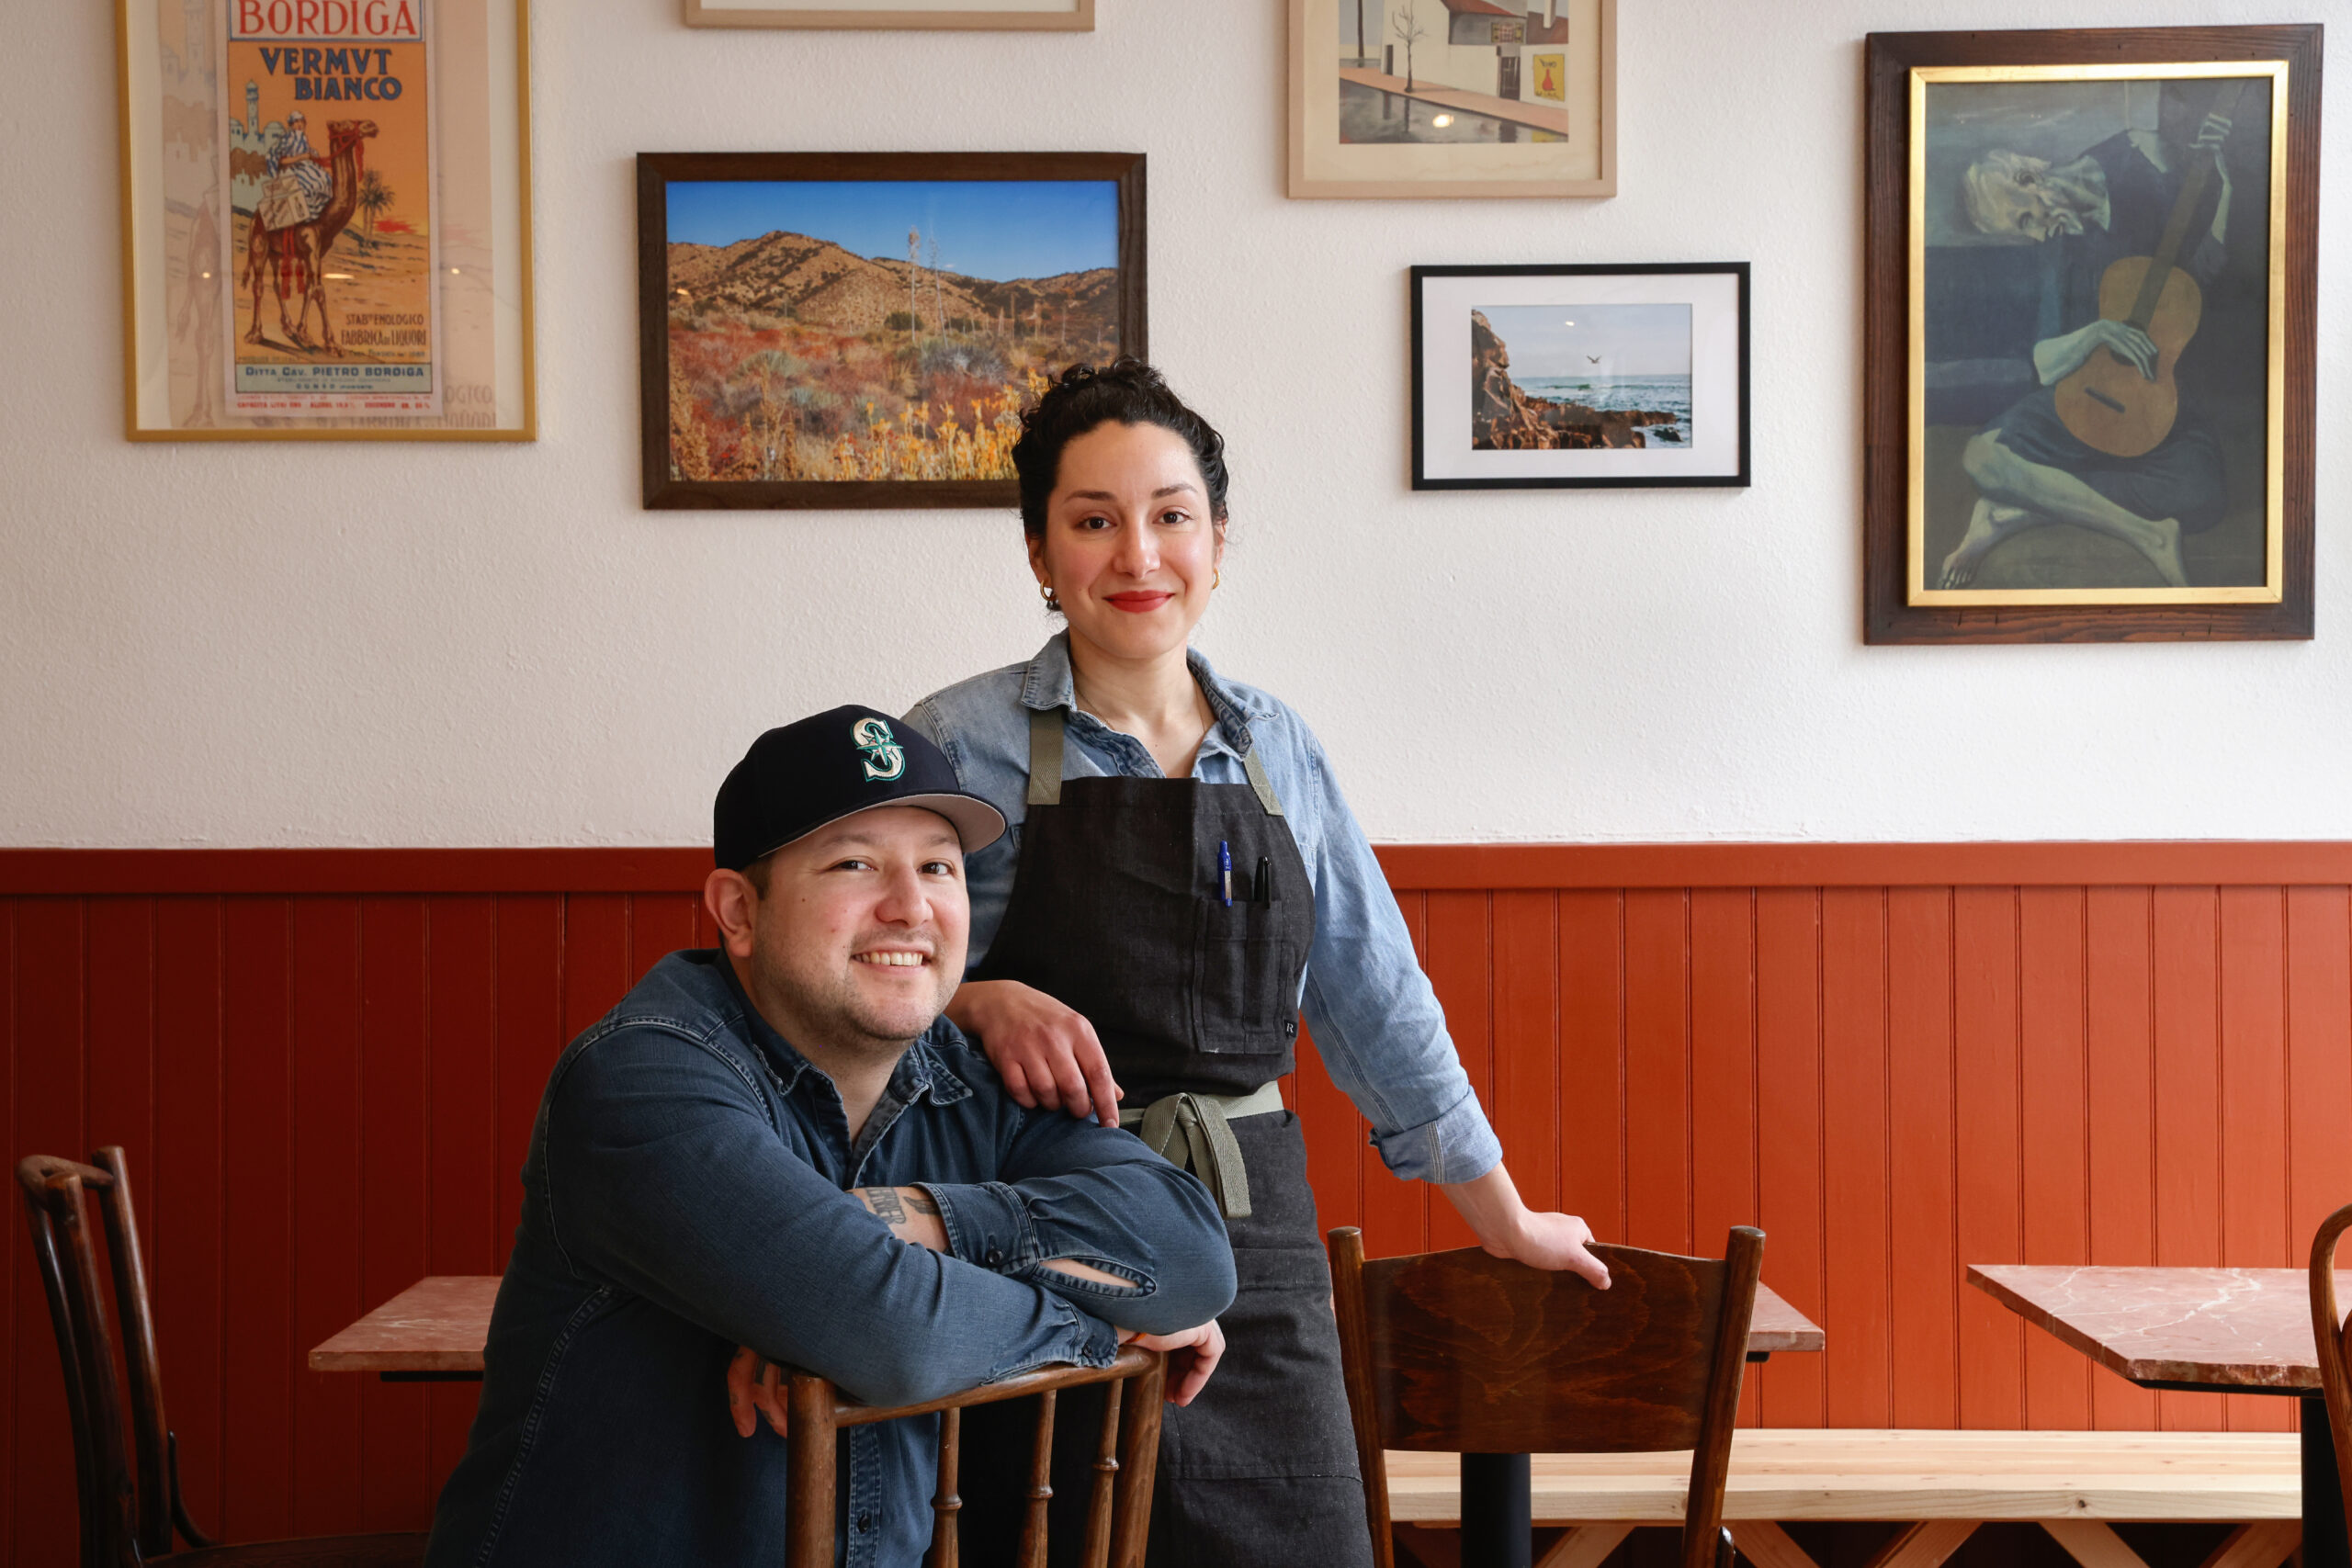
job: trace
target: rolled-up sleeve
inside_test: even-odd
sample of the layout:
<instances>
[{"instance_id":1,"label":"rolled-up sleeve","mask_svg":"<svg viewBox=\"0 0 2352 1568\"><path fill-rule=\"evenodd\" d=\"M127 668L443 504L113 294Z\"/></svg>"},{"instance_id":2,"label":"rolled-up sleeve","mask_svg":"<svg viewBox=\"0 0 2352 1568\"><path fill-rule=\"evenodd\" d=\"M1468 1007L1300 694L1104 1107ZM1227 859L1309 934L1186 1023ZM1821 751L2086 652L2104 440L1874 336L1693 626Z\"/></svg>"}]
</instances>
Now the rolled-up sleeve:
<instances>
[{"instance_id":1,"label":"rolled-up sleeve","mask_svg":"<svg viewBox=\"0 0 2352 1568\"><path fill-rule=\"evenodd\" d=\"M575 1269L634 1293L723 1337L824 1375L860 1399L884 1405L925 1401L1053 1361L1103 1366L1117 1348L1111 1324L1036 1284L896 1239L882 1222L790 1149L768 1122L750 1086L717 1056L666 1031L625 1028L571 1055L550 1089L546 1109L547 1207L558 1244Z\"/></svg>"},{"instance_id":2,"label":"rolled-up sleeve","mask_svg":"<svg viewBox=\"0 0 2352 1568\"><path fill-rule=\"evenodd\" d=\"M1372 1142L1391 1171L1401 1179L1449 1183L1473 1180L1501 1162L1502 1149L1463 1068L1440 1005L1415 953L1394 895L1320 749L1300 726L1319 830L1312 847L1317 926L1303 986L1301 1006L1327 1073L1372 1124Z\"/></svg>"}]
</instances>

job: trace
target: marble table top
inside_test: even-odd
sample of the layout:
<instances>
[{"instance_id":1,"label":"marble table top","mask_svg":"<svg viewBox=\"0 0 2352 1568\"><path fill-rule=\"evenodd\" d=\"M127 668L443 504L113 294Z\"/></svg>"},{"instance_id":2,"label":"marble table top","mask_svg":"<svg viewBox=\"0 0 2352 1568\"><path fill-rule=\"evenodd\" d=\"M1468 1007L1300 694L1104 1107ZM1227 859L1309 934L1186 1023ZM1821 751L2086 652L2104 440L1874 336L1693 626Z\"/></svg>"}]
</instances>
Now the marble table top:
<instances>
[{"instance_id":1,"label":"marble table top","mask_svg":"<svg viewBox=\"0 0 2352 1568\"><path fill-rule=\"evenodd\" d=\"M482 1367L482 1350L500 1276L428 1276L311 1350L308 1364L316 1371L479 1372ZM1751 1320L1749 1353L1820 1351L1824 1347L1824 1331L1768 1288L1760 1286Z\"/></svg>"},{"instance_id":2,"label":"marble table top","mask_svg":"<svg viewBox=\"0 0 2352 1568\"><path fill-rule=\"evenodd\" d=\"M2248 1392L2299 1392L2319 1388L2307 1271L2291 1269L1971 1265L1966 1270L1969 1281L2100 1364L2133 1382L2235 1385ZM2352 1300L2352 1272L2336 1273L2339 1300Z\"/></svg>"}]
</instances>

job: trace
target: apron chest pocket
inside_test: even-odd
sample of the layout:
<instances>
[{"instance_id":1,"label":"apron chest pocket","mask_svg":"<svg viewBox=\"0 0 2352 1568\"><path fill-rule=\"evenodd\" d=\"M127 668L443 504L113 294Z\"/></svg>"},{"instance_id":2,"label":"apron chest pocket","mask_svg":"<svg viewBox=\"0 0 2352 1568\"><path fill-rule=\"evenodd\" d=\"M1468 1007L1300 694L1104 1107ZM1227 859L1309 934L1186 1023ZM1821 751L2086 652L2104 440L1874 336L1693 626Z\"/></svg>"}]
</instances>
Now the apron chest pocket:
<instances>
[{"instance_id":1,"label":"apron chest pocket","mask_svg":"<svg viewBox=\"0 0 2352 1568\"><path fill-rule=\"evenodd\" d=\"M1281 906L1236 905L1231 909L1213 902L1201 908L1195 944L1195 1000L1200 1048L1205 1053L1276 1055L1287 1051L1297 1036L1297 987L1306 954L1279 917Z\"/></svg>"}]
</instances>

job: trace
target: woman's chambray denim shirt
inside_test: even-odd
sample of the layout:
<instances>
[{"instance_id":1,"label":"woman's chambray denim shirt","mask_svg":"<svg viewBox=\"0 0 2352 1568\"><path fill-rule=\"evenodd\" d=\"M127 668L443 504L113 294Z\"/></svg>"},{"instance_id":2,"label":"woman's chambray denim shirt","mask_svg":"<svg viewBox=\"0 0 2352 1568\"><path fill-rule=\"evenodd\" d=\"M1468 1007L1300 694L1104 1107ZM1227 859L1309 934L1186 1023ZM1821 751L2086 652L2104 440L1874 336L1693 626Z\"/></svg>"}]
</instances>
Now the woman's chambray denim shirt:
<instances>
[{"instance_id":1,"label":"woman's chambray denim shirt","mask_svg":"<svg viewBox=\"0 0 2352 1568\"><path fill-rule=\"evenodd\" d=\"M1127 1134L1018 1106L978 1055L944 1019L907 1051L854 1145L835 1087L751 1010L720 953L673 953L563 1054L549 1076L525 1163L525 1208L491 1323L481 1404L465 1455L442 1493L426 1561L433 1567L679 1568L781 1562L786 1542L787 1443L765 1429L738 1438L726 1409L723 1375L737 1343L828 1376L854 1396L877 1404L921 1402L1049 1362L1107 1363L1118 1325L1164 1333L1203 1322L1230 1303L1235 1276L1223 1226L1204 1189ZM836 1559L854 1568L915 1563L928 1541L936 1416L850 1428L840 1438ZM953 1256L899 1242L846 1189L921 1184L938 1201ZM1107 1287L1039 1267L1054 1257L1078 1260L1136 1283Z\"/></svg>"},{"instance_id":2,"label":"woman's chambray denim shirt","mask_svg":"<svg viewBox=\"0 0 2352 1568\"><path fill-rule=\"evenodd\" d=\"M1203 655L1193 649L1189 665L1216 716L1191 775L1207 783L1247 784L1242 757L1254 745L1306 862L1315 896L1316 932L1302 983L1301 1007L1327 1072L1373 1125L1373 1144L1398 1178L1453 1183L1476 1179L1501 1162L1501 1148L1469 1084L1385 875L1340 790L1320 744L1293 709L1262 691L1219 678ZM1142 743L1076 708L1066 633L1054 636L1027 664L1007 666L942 690L918 703L905 718L944 749L965 788L994 803L1012 827L1007 835L968 858L966 871L971 904L970 965L977 970L1002 919L1014 879L1026 807L1030 713L1059 707L1067 713L1065 776L1161 777L1161 770Z\"/></svg>"}]
</instances>

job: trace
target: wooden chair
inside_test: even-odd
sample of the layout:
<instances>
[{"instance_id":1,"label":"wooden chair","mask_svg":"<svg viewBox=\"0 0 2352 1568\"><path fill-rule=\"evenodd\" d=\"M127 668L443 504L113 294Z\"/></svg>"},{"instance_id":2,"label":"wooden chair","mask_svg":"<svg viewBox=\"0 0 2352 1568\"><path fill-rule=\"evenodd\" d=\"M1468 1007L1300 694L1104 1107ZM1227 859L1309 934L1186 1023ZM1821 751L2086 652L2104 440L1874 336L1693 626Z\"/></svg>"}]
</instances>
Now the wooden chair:
<instances>
[{"instance_id":1,"label":"wooden chair","mask_svg":"<svg viewBox=\"0 0 2352 1568\"><path fill-rule=\"evenodd\" d=\"M1731 1568L1732 1542L1722 1526L1723 1499L1764 1235L1743 1225L1731 1229L1725 1259L1713 1260L1602 1245L1591 1248L1611 1269L1611 1288L1601 1292L1574 1274L1546 1272L1473 1248L1366 1261L1357 1228L1334 1229L1329 1236L1343 1363L1377 1568L1394 1566L1385 1450L1515 1455L1536 1452L1619 1453L1694 1450L1684 1514L1681 1568Z\"/></svg>"},{"instance_id":2,"label":"wooden chair","mask_svg":"<svg viewBox=\"0 0 2352 1568\"><path fill-rule=\"evenodd\" d=\"M1141 1568L1149 1520L1165 1385L1165 1355L1128 1345L1103 1369L1055 1365L922 1404L880 1408L842 1400L828 1379L796 1371L789 1381L788 1530L786 1568L831 1568L834 1559L836 1432L841 1428L937 1412L941 1419L933 1531L925 1568L958 1568L957 1531L960 1411L968 1406L1034 1396L1038 1405L1025 1493L1027 1500L1017 1559L1022 1568L1045 1568L1056 1399L1059 1389L1086 1384L1106 1383L1085 1531L1085 1563L1091 1568Z\"/></svg>"},{"instance_id":3,"label":"wooden chair","mask_svg":"<svg viewBox=\"0 0 2352 1568\"><path fill-rule=\"evenodd\" d=\"M109 1145L94 1155L95 1167L38 1155L19 1161L17 1171L60 1352L74 1444L84 1568L130 1568L173 1551L174 1529L194 1549L170 1555L170 1562L203 1568L259 1568L266 1564L318 1568L401 1568L422 1562L427 1537L421 1533L325 1538L232 1546L218 1546L191 1521L179 1488L176 1445L165 1416L148 1292L122 1149ZM115 1303L125 1337L119 1347L107 1309L85 1191L96 1192L111 1259ZM136 1460L125 1448L123 1394L116 1366L119 1354L130 1382L130 1414Z\"/></svg>"},{"instance_id":4,"label":"wooden chair","mask_svg":"<svg viewBox=\"0 0 2352 1568\"><path fill-rule=\"evenodd\" d=\"M2352 1204L2337 1210L2321 1224L2312 1245L2310 1262L2310 1289L2316 1355L2343 1496L2352 1505L2352 1325L2346 1324L2336 1298L2334 1262L2339 1238L2352 1226ZM2303 1400L2306 1423L2312 1418L2311 1401Z\"/></svg>"}]
</instances>

